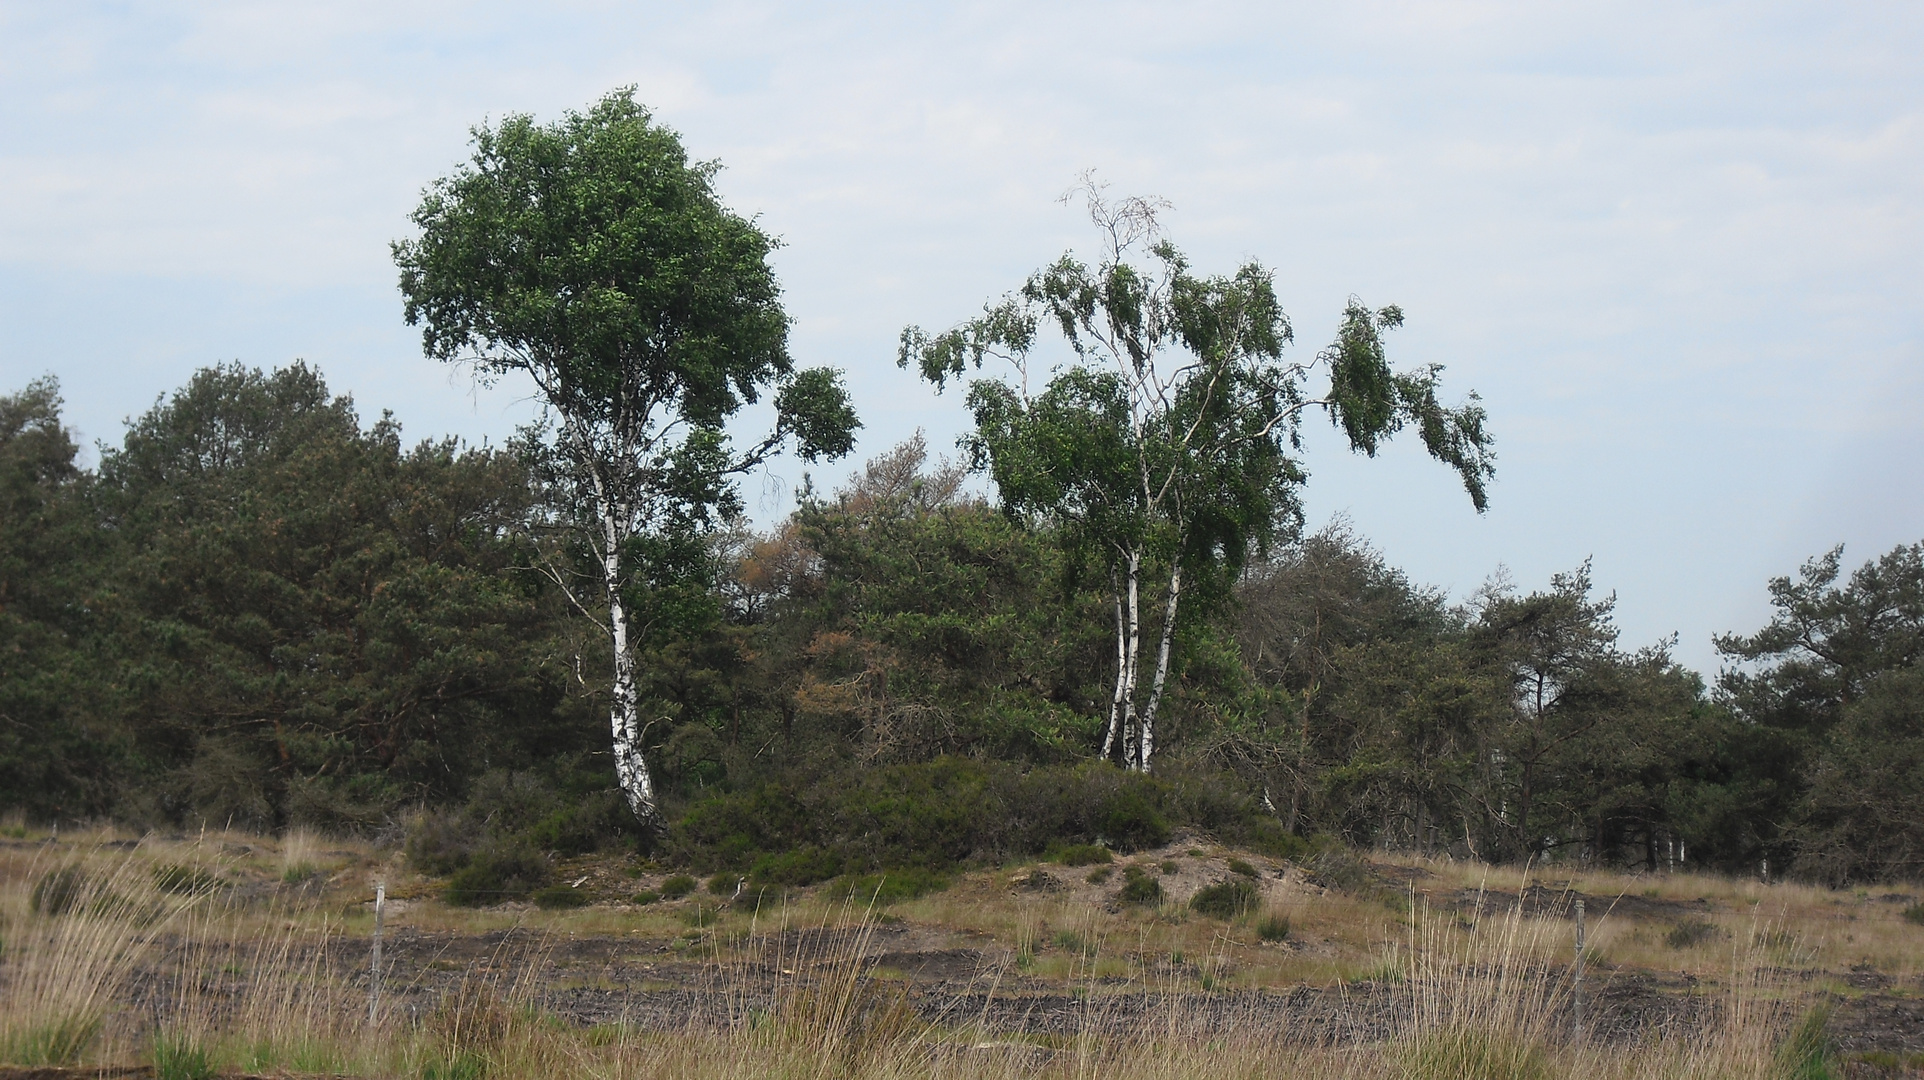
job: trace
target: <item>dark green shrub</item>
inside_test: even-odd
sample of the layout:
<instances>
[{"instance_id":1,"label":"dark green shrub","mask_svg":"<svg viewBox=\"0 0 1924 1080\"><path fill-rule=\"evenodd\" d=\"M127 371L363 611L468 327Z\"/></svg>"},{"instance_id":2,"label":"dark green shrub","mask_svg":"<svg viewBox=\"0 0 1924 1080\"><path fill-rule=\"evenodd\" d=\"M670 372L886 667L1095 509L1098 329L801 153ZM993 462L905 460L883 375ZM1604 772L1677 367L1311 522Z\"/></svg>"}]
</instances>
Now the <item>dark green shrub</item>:
<instances>
[{"instance_id":1,"label":"dark green shrub","mask_svg":"<svg viewBox=\"0 0 1924 1080\"><path fill-rule=\"evenodd\" d=\"M754 882L790 886L806 886L834 878L844 872L844 862L838 853L809 845L785 853L765 855L755 861L748 875Z\"/></svg>"},{"instance_id":2,"label":"dark green shrub","mask_svg":"<svg viewBox=\"0 0 1924 1080\"><path fill-rule=\"evenodd\" d=\"M1254 879L1261 877L1259 872L1251 863L1239 858L1230 858L1227 863L1227 868L1231 873Z\"/></svg>"},{"instance_id":3,"label":"dark green shrub","mask_svg":"<svg viewBox=\"0 0 1924 1080\"><path fill-rule=\"evenodd\" d=\"M450 877L444 896L446 903L459 906L481 906L526 898L549 882L550 868L545 858L526 849L511 848L485 851L472 857L468 864Z\"/></svg>"},{"instance_id":4,"label":"dark green shrub","mask_svg":"<svg viewBox=\"0 0 1924 1080\"><path fill-rule=\"evenodd\" d=\"M583 890L564 884L555 884L535 891L532 895L533 901L541 908L551 910L580 908L588 905L592 902L589 894Z\"/></svg>"},{"instance_id":5,"label":"dark green shrub","mask_svg":"<svg viewBox=\"0 0 1924 1080\"><path fill-rule=\"evenodd\" d=\"M1230 879L1207 886L1197 892L1190 902L1190 908L1200 914L1223 919L1229 919L1241 915L1255 907L1260 898L1256 884L1246 879Z\"/></svg>"},{"instance_id":6,"label":"dark green shrub","mask_svg":"<svg viewBox=\"0 0 1924 1080\"><path fill-rule=\"evenodd\" d=\"M695 891L698 882L691 876L686 874L676 874L664 880L659 889L660 894L663 898L671 900L679 899L686 896Z\"/></svg>"},{"instance_id":7,"label":"dark green shrub","mask_svg":"<svg viewBox=\"0 0 1924 1080\"><path fill-rule=\"evenodd\" d=\"M720 905L704 902L699 899L683 912L682 919L691 926L701 928L711 926L718 920L720 913Z\"/></svg>"},{"instance_id":8,"label":"dark green shrub","mask_svg":"<svg viewBox=\"0 0 1924 1080\"><path fill-rule=\"evenodd\" d=\"M1685 949L1724 936L1724 932L1712 923L1699 919L1686 919L1674 925L1665 935L1665 943L1674 949Z\"/></svg>"},{"instance_id":9,"label":"dark green shrub","mask_svg":"<svg viewBox=\"0 0 1924 1080\"><path fill-rule=\"evenodd\" d=\"M181 864L164 864L153 867L152 876L156 888L167 893L179 895L189 895L210 892L219 887L220 881L216 875L200 867Z\"/></svg>"},{"instance_id":10,"label":"dark green shrub","mask_svg":"<svg viewBox=\"0 0 1924 1080\"><path fill-rule=\"evenodd\" d=\"M568 805L553 810L523 831L522 838L539 849L567 855L587 854L619 843L625 833L632 831L632 817L619 793L611 791L592 792Z\"/></svg>"},{"instance_id":11,"label":"dark green shrub","mask_svg":"<svg viewBox=\"0 0 1924 1080\"><path fill-rule=\"evenodd\" d=\"M418 872L439 876L451 874L465 866L479 843L479 830L453 812L428 811L418 815L410 822L405 842L405 851L409 862Z\"/></svg>"},{"instance_id":12,"label":"dark green shrub","mask_svg":"<svg viewBox=\"0 0 1924 1080\"><path fill-rule=\"evenodd\" d=\"M1100 836L1118 848L1128 851L1157 846L1167 842L1171 831L1168 821L1150 801L1150 792L1141 785L1134 785L1116 790L1104 800L1098 812L1097 825Z\"/></svg>"},{"instance_id":13,"label":"dark green shrub","mask_svg":"<svg viewBox=\"0 0 1924 1080\"><path fill-rule=\"evenodd\" d=\"M86 878L79 866L66 866L49 871L36 882L30 894L30 909L36 913L48 915L64 914L74 909L82 900L87 888Z\"/></svg>"},{"instance_id":14,"label":"dark green shrub","mask_svg":"<svg viewBox=\"0 0 1924 1080\"><path fill-rule=\"evenodd\" d=\"M1902 919L1917 925L1924 926L1924 902L1908 906L1902 913Z\"/></svg>"},{"instance_id":15,"label":"dark green shrub","mask_svg":"<svg viewBox=\"0 0 1924 1080\"><path fill-rule=\"evenodd\" d=\"M1114 858L1113 854L1107 847L1093 844L1074 844L1054 848L1051 855L1053 860L1065 866L1076 867L1110 863Z\"/></svg>"},{"instance_id":16,"label":"dark green shrub","mask_svg":"<svg viewBox=\"0 0 1924 1080\"><path fill-rule=\"evenodd\" d=\"M655 903L662 898L661 893L654 890L643 890L631 897L631 902L637 905L644 906Z\"/></svg>"},{"instance_id":17,"label":"dark green shrub","mask_svg":"<svg viewBox=\"0 0 1924 1080\"><path fill-rule=\"evenodd\" d=\"M1161 883L1155 878L1150 876L1138 866L1130 866L1125 869L1125 882L1117 897L1123 903L1141 905L1153 905L1160 904L1163 898Z\"/></svg>"},{"instance_id":18,"label":"dark green shrub","mask_svg":"<svg viewBox=\"0 0 1924 1080\"><path fill-rule=\"evenodd\" d=\"M1091 871L1086 875L1085 880L1093 884L1100 884L1106 882L1112 875L1113 871L1111 867L1103 866Z\"/></svg>"},{"instance_id":19,"label":"dark green shrub","mask_svg":"<svg viewBox=\"0 0 1924 1080\"><path fill-rule=\"evenodd\" d=\"M1160 864L1160 870L1163 875L1174 875L1180 871L1180 865L1176 860L1170 859L1165 859Z\"/></svg>"},{"instance_id":20,"label":"dark green shrub","mask_svg":"<svg viewBox=\"0 0 1924 1080\"><path fill-rule=\"evenodd\" d=\"M1291 924L1287 917L1273 914L1266 916L1259 921L1256 928L1260 939L1267 942L1280 942L1287 939L1291 931Z\"/></svg>"},{"instance_id":21,"label":"dark green shrub","mask_svg":"<svg viewBox=\"0 0 1924 1080\"><path fill-rule=\"evenodd\" d=\"M711 895L720 896L732 896L742 885L742 875L726 872L722 872L713 875L706 881L706 889Z\"/></svg>"},{"instance_id":22,"label":"dark green shrub","mask_svg":"<svg viewBox=\"0 0 1924 1080\"><path fill-rule=\"evenodd\" d=\"M1339 841L1323 837L1316 843L1316 851L1308 860L1308 869L1317 880L1326 886L1350 893L1367 893L1376 887L1377 880L1364 860Z\"/></svg>"},{"instance_id":23,"label":"dark green shrub","mask_svg":"<svg viewBox=\"0 0 1924 1080\"><path fill-rule=\"evenodd\" d=\"M885 904L907 900L946 889L949 883L948 877L935 872L918 868L905 868L888 872L844 876L836 880L828 895L835 899L849 899L858 903L871 902Z\"/></svg>"}]
</instances>

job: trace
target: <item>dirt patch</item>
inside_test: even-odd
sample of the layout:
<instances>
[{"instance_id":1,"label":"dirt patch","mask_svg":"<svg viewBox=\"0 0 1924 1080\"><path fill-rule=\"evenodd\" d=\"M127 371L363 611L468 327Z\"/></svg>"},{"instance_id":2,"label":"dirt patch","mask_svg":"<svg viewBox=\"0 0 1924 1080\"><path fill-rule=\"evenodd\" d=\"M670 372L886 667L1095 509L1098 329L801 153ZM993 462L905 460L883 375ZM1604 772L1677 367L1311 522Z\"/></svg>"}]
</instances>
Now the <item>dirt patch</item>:
<instances>
[{"instance_id":1,"label":"dirt patch","mask_svg":"<svg viewBox=\"0 0 1924 1080\"><path fill-rule=\"evenodd\" d=\"M1829 1032L1838 1049L1847 1053L1857 1053L1879 1051L1904 1054L1924 1052L1924 1000L1885 994L1871 994L1836 1003L1829 1027Z\"/></svg>"},{"instance_id":2,"label":"dirt patch","mask_svg":"<svg viewBox=\"0 0 1924 1080\"><path fill-rule=\"evenodd\" d=\"M1593 895L1551 885L1534 885L1519 891L1464 889L1448 895L1430 897L1431 904L1464 915L1474 916L1479 913L1507 913L1520 907L1525 917L1574 918L1576 901L1583 900L1587 919L1593 923L1606 917L1671 922L1702 915L1715 910L1709 899L1681 900L1625 894L1617 895Z\"/></svg>"}]
</instances>

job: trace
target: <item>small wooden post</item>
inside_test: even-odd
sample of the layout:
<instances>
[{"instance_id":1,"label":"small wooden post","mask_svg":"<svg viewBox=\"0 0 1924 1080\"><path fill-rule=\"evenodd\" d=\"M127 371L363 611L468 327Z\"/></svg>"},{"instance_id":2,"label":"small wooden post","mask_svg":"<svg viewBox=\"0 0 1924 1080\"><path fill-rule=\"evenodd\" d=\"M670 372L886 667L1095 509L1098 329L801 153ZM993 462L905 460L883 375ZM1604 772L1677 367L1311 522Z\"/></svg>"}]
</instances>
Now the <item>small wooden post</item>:
<instances>
[{"instance_id":1,"label":"small wooden post","mask_svg":"<svg viewBox=\"0 0 1924 1080\"><path fill-rule=\"evenodd\" d=\"M382 936L385 900L385 881L377 881L374 908L374 921L370 973L370 991L368 1020L371 1027L377 1021L381 984L382 948Z\"/></svg>"},{"instance_id":2,"label":"small wooden post","mask_svg":"<svg viewBox=\"0 0 1924 1080\"><path fill-rule=\"evenodd\" d=\"M1579 898L1575 903L1575 948L1573 1010L1573 1041L1581 1043L1583 1037L1583 985L1585 941L1585 901Z\"/></svg>"}]
</instances>

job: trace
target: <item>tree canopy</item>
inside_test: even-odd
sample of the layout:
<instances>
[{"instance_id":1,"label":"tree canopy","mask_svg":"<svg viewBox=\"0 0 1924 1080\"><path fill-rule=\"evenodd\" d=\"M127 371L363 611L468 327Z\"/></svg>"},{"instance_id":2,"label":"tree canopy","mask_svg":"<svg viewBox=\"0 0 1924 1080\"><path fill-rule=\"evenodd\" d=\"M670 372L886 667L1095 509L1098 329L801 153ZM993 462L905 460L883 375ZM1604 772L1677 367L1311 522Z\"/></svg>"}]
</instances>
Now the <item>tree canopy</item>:
<instances>
[{"instance_id":1,"label":"tree canopy","mask_svg":"<svg viewBox=\"0 0 1924 1080\"><path fill-rule=\"evenodd\" d=\"M641 568L683 563L692 538L738 511L731 477L752 468L791 440L805 461L846 454L858 424L836 372L824 367L797 371L787 349L788 322L768 256L775 244L756 224L723 207L712 186L717 164L690 162L678 136L654 121L628 90L609 94L589 110L545 126L522 114L474 131L473 160L430 188L412 218L421 235L394 245L408 324L423 325L423 350L434 359L472 364L485 378L516 371L531 377L547 410L547 425L523 439L563 545L542 563L558 587L607 633L614 659L611 723L616 769L636 817L653 826L659 818L652 778L643 754L631 624ZM722 423L773 387L776 421L766 437L743 453L731 450Z\"/></svg>"}]
</instances>

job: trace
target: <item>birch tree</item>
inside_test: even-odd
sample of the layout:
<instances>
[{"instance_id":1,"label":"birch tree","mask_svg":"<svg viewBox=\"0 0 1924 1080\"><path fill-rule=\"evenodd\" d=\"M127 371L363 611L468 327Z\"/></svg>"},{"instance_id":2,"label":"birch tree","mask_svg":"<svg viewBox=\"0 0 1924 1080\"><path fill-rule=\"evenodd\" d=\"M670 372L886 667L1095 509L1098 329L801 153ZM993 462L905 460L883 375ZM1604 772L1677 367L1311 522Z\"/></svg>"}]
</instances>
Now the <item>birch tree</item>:
<instances>
[{"instance_id":1,"label":"birch tree","mask_svg":"<svg viewBox=\"0 0 1924 1080\"><path fill-rule=\"evenodd\" d=\"M768 257L777 243L750 221L723 207L712 185L718 165L689 161L677 134L655 122L628 90L609 94L589 110L543 127L524 114L473 130L473 160L429 188L412 218L421 235L394 245L409 325L423 325L424 352L438 360L470 364L483 380L518 371L532 380L545 416L530 444L557 497L557 518L592 565L586 588L564 559L550 560L542 569L603 632L613 655L610 720L615 770L631 810L647 827L660 825L656 795L643 750L631 597L639 555L709 525L735 508L734 478L792 443L805 460L840 456L851 450L857 421L835 370L797 370L787 350L788 321ZM726 420L772 388L776 420L764 438L748 448L733 448L722 427Z\"/></svg>"},{"instance_id":2,"label":"birch tree","mask_svg":"<svg viewBox=\"0 0 1924 1080\"><path fill-rule=\"evenodd\" d=\"M1093 266L1067 253L977 317L936 335L911 325L902 334L898 363L914 366L939 389L994 360L1005 373L970 381L966 399L977 424L967 441L974 465L989 472L1010 512L1053 524L1111 583L1116 666L1100 754L1149 771L1183 598L1202 585L1215 591L1247 558L1298 523L1300 425L1306 413L1321 410L1343 430L1353 450L1374 455L1382 441L1407 425L1417 427L1430 454L1456 469L1479 512L1494 470L1484 413L1474 396L1457 408L1438 402L1438 365L1397 372L1385 360L1381 335L1403 322L1399 308L1368 309L1352 297L1335 343L1305 361L1284 358L1294 332L1277 299L1270 270L1252 261L1228 276L1200 277L1160 229L1160 200L1133 197L1111 203L1088 175L1067 197L1084 201L1102 246ZM1044 369L1034 362L1038 333L1046 323L1059 331L1069 348L1068 363ZM1145 656L1145 633L1154 632L1153 656Z\"/></svg>"}]
</instances>

